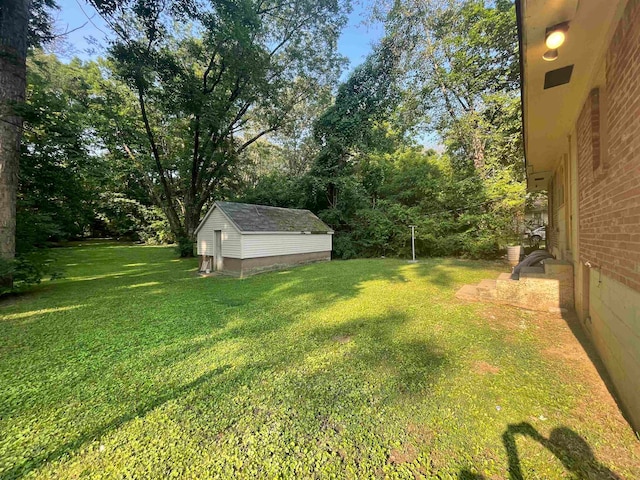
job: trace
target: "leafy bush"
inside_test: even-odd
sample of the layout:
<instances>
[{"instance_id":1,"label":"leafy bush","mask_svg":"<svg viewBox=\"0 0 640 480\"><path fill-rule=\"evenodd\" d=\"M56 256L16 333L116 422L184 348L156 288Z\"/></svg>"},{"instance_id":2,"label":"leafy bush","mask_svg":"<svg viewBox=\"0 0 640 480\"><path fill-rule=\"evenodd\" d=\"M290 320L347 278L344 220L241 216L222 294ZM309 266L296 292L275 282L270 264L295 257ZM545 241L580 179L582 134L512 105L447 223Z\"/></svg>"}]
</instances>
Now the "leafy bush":
<instances>
[{"instance_id":1,"label":"leafy bush","mask_svg":"<svg viewBox=\"0 0 640 480\"><path fill-rule=\"evenodd\" d=\"M499 256L500 252L499 242L495 236L481 236L474 239L474 241L468 243L466 250L467 256L473 259L493 259Z\"/></svg>"},{"instance_id":2,"label":"leafy bush","mask_svg":"<svg viewBox=\"0 0 640 480\"><path fill-rule=\"evenodd\" d=\"M339 232L334 235L333 240L333 249L335 257L341 259L350 259L358 256L358 250L353 240L352 236L348 233Z\"/></svg>"},{"instance_id":3,"label":"leafy bush","mask_svg":"<svg viewBox=\"0 0 640 480\"><path fill-rule=\"evenodd\" d=\"M186 237L181 237L177 239L176 246L176 250L180 257L194 257L194 242Z\"/></svg>"},{"instance_id":4,"label":"leafy bush","mask_svg":"<svg viewBox=\"0 0 640 480\"><path fill-rule=\"evenodd\" d=\"M52 280L63 277L63 272L59 269L54 269L54 265L47 249L37 249L28 253L18 254L15 259L9 261L5 259L0 259L0 278L5 278L9 276L13 278L13 286L0 285L0 295L23 290L33 285L39 284L43 278L49 276Z\"/></svg>"},{"instance_id":5,"label":"leafy bush","mask_svg":"<svg viewBox=\"0 0 640 480\"><path fill-rule=\"evenodd\" d=\"M344 170L351 174L339 176L321 176L317 169L299 177L289 177L282 171L265 177L242 198L246 201L289 207L306 207L317 213L322 220L334 229L334 255L339 258L394 256L408 259L411 255L411 225L416 225L415 247L418 258L452 256L476 259L495 258L522 207L523 187L519 182L512 182L513 173L504 168L490 179L482 178L478 173L457 171L448 156L416 148L403 148L389 154L374 154L358 159L359 166Z\"/></svg>"}]
</instances>

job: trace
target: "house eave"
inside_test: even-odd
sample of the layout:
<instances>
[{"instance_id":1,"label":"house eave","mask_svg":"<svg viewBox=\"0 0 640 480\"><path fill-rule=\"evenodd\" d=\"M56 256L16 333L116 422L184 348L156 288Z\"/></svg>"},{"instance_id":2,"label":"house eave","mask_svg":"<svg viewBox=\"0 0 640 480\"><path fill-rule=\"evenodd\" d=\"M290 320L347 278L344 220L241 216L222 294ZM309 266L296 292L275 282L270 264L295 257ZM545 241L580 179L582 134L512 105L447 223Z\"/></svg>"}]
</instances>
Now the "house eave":
<instances>
[{"instance_id":1,"label":"house eave","mask_svg":"<svg viewBox=\"0 0 640 480\"><path fill-rule=\"evenodd\" d=\"M602 64L606 49L627 1L623 0L613 0L605 2L597 0L516 0L516 9L520 57L523 141L528 191L546 190L548 184L533 180L542 176L550 178L565 154L569 153L569 140L582 107L591 89L604 79ZM546 28L564 22L570 22L566 40L558 51L558 59L550 63L541 58L547 49L545 43ZM569 82L545 88L545 79L549 72L573 65Z\"/></svg>"}]
</instances>

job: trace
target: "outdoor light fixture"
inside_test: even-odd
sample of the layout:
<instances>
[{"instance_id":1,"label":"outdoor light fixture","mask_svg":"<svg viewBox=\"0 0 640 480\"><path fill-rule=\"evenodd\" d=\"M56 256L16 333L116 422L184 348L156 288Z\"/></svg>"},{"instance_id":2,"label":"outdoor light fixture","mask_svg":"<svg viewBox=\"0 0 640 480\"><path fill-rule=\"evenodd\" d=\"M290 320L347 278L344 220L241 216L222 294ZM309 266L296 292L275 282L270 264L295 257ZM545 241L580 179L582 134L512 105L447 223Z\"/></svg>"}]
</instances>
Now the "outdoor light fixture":
<instances>
[{"instance_id":1,"label":"outdoor light fixture","mask_svg":"<svg viewBox=\"0 0 640 480\"><path fill-rule=\"evenodd\" d=\"M546 61L553 61L557 59L558 57L558 50L556 49L551 49L553 50L549 50L543 55L543 59Z\"/></svg>"},{"instance_id":2,"label":"outdoor light fixture","mask_svg":"<svg viewBox=\"0 0 640 480\"><path fill-rule=\"evenodd\" d=\"M552 51L558 49L564 42L566 37L566 33L569 27L568 22L564 22L547 28L546 32L545 43L547 47Z\"/></svg>"}]
</instances>

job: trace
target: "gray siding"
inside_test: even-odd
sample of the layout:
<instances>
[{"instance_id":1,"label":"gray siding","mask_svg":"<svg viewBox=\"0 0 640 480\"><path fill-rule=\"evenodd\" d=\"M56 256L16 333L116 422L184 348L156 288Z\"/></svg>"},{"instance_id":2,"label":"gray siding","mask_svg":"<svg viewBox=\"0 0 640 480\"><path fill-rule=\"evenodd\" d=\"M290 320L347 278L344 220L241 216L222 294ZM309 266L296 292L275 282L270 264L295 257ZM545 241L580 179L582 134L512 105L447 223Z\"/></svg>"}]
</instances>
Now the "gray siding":
<instances>
[{"instance_id":1,"label":"gray siding","mask_svg":"<svg viewBox=\"0 0 640 480\"><path fill-rule=\"evenodd\" d=\"M297 254L332 251L332 235L328 234L298 234L285 233L281 234L247 234L242 236L242 259L250 258Z\"/></svg>"},{"instance_id":2,"label":"gray siding","mask_svg":"<svg viewBox=\"0 0 640 480\"><path fill-rule=\"evenodd\" d=\"M242 258L241 254L242 248L242 237L237 230L217 207L206 220L202 227L198 232L197 237L197 249L198 255L203 255L214 256L214 230L222 230L222 253L224 257L235 258Z\"/></svg>"}]
</instances>

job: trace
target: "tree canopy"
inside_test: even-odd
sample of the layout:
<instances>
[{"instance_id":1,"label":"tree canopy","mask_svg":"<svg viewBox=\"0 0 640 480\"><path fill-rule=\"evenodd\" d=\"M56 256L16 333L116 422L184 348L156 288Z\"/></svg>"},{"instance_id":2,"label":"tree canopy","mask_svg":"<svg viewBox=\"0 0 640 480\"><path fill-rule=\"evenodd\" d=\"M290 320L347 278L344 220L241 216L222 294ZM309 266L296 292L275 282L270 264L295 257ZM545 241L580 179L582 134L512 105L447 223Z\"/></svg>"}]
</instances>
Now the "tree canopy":
<instances>
[{"instance_id":1,"label":"tree canopy","mask_svg":"<svg viewBox=\"0 0 640 480\"><path fill-rule=\"evenodd\" d=\"M364 61L338 82L346 60L337 52L337 41L351 6L338 0L255 0L194 2L190 0L91 0L112 31L103 59L64 61L33 46L29 52L26 103L19 112L25 122L18 201L18 249L21 256L53 241L90 236L110 236L150 242L177 242L183 255L191 255L195 227L213 200L224 199L312 209L334 228L336 256L407 255L410 243L408 224L417 225L417 248L420 255L463 255L488 258L515 237L524 206L524 193L515 7L508 0L419 0L376 4L372 14L385 26L385 34ZM32 34L41 39L52 33L46 17L50 2L33 3Z\"/></svg>"}]
</instances>

